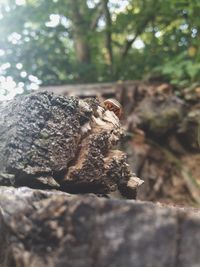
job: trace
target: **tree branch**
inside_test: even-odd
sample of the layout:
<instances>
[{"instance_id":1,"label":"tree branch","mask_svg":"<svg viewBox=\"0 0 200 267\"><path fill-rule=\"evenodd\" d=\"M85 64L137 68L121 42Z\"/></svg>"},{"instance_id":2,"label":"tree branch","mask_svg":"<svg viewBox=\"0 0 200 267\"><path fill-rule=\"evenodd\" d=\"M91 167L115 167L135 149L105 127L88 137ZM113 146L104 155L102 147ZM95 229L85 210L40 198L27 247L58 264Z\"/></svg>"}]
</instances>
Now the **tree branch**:
<instances>
[{"instance_id":1,"label":"tree branch","mask_svg":"<svg viewBox=\"0 0 200 267\"><path fill-rule=\"evenodd\" d=\"M126 40L126 42L121 54L121 58L123 59L127 56L130 49L132 45L135 41L139 35L141 35L148 24L153 18L154 15L151 15L151 16L145 19L144 21L137 30L134 37L132 39L128 40Z\"/></svg>"},{"instance_id":2,"label":"tree branch","mask_svg":"<svg viewBox=\"0 0 200 267\"><path fill-rule=\"evenodd\" d=\"M155 5L150 8L146 13L146 16L144 12L143 13L144 19L142 20L140 25L138 25L135 35L132 39L128 40L126 40L126 42L121 54L121 59L127 58L126 57L131 47L133 43L134 43L138 36L140 36L143 32L147 26L149 22L154 20L156 16L159 9L159 6L157 2L156 1ZM146 1L143 1L143 10L146 10Z\"/></svg>"},{"instance_id":3,"label":"tree branch","mask_svg":"<svg viewBox=\"0 0 200 267\"><path fill-rule=\"evenodd\" d=\"M103 13L103 6L101 0L96 6L94 9L96 9L95 12L96 13L93 19L92 20L90 25L90 29L93 30L97 27L98 22Z\"/></svg>"}]
</instances>

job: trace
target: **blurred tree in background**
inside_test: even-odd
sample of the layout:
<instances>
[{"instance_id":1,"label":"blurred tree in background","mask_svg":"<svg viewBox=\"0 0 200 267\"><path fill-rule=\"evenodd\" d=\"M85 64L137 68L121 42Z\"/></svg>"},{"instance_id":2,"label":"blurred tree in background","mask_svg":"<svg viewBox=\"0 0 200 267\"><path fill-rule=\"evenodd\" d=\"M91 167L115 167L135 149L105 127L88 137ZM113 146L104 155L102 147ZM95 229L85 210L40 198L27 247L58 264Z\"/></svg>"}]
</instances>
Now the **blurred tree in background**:
<instances>
[{"instance_id":1,"label":"blurred tree in background","mask_svg":"<svg viewBox=\"0 0 200 267\"><path fill-rule=\"evenodd\" d=\"M0 75L1 89L6 94L6 84L13 85L13 90L23 91L24 87L28 90L37 88L39 84L48 85L54 85L68 83L96 82L154 77L161 78L181 87L200 80L200 45L199 41L200 23L199 17L200 11L200 0L194 0L89 0L1 0L0 9Z\"/></svg>"}]
</instances>

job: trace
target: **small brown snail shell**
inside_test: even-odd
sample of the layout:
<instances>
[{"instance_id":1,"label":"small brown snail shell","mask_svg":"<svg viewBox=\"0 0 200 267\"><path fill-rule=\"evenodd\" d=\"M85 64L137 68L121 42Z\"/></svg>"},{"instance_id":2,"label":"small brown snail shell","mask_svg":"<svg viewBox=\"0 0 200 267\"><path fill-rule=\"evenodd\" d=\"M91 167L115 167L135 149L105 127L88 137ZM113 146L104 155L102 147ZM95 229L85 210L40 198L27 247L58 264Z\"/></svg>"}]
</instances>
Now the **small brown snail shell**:
<instances>
[{"instance_id":1,"label":"small brown snail shell","mask_svg":"<svg viewBox=\"0 0 200 267\"><path fill-rule=\"evenodd\" d=\"M111 98L110 99L106 99L103 103L104 107L108 110L111 111L113 111L118 118L121 118L122 114L123 113L121 104L115 99Z\"/></svg>"}]
</instances>

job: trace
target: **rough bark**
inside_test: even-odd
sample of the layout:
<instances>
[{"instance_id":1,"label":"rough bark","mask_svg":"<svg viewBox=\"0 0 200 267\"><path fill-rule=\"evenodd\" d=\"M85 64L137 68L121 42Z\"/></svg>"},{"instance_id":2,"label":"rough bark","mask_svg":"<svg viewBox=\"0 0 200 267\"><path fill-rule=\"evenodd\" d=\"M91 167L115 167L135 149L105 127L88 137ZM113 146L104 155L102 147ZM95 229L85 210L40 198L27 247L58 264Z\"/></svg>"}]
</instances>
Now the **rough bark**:
<instances>
[{"instance_id":1,"label":"rough bark","mask_svg":"<svg viewBox=\"0 0 200 267\"><path fill-rule=\"evenodd\" d=\"M164 207L145 202L123 201L100 199L94 196L74 196L64 193L35 190L25 188L15 189L11 187L0 187L0 255L0 267L7 267L19 266L28 267L40 267L45 266L54 267L91 267L96 266L101 267L114 266L112 267L133 266L141 267L145 266L154 267L195 267L199 265L200 257L199 253L200 245L199 231L200 227L200 220L199 211L186 210Z\"/></svg>"},{"instance_id":2,"label":"rough bark","mask_svg":"<svg viewBox=\"0 0 200 267\"><path fill-rule=\"evenodd\" d=\"M177 92L172 86L166 83L159 82L154 79L149 82L135 81L130 81L114 83L89 85L68 86L58 87L57 94L78 95L83 98L89 95L98 97L101 99L113 97L117 99L122 104L124 117L121 121L127 131L123 146L123 148L128 154L129 163L136 175L143 178L146 181L139 191L138 197L147 200L170 202L174 202L184 204L194 204L194 201L200 204L200 198L199 175L200 170L199 163L200 141L200 108L199 104L200 100L200 92L199 87L191 87ZM47 88L49 91L54 89Z\"/></svg>"},{"instance_id":3,"label":"rough bark","mask_svg":"<svg viewBox=\"0 0 200 267\"><path fill-rule=\"evenodd\" d=\"M151 133L153 139L164 138L172 132L174 131L180 142L183 140L183 145L190 149L199 150L198 129L200 119L199 106L200 95L198 90L188 91L184 89L181 96L176 96L172 86L166 83L155 82L127 81L125 82L121 82L115 83L78 85L72 86L72 85L53 87L47 87L41 88L42 90L53 91L57 94L78 96L81 98L92 97L97 97L101 99L113 97L113 98L117 98L123 107L124 120L122 123L126 124L127 129L131 131L138 127L142 128L147 134Z\"/></svg>"},{"instance_id":4,"label":"rough bark","mask_svg":"<svg viewBox=\"0 0 200 267\"><path fill-rule=\"evenodd\" d=\"M125 154L114 148L123 134L119 121L115 114L102 108L96 99L79 100L78 98L57 96L45 92L17 98L0 106L0 185L12 184L16 186L26 185L35 188L56 188L66 192L81 193L88 192L104 194L108 194L114 191L119 191L131 198L135 197L137 187L141 181L131 173L127 164Z\"/></svg>"}]
</instances>

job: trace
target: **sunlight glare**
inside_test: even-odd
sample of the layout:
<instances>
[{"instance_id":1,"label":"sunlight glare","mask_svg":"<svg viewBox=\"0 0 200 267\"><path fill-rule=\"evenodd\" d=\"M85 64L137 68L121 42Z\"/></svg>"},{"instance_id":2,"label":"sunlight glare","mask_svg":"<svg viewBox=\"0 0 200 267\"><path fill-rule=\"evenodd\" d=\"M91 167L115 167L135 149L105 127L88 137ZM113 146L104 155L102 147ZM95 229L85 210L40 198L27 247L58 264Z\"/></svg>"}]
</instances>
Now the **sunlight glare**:
<instances>
[{"instance_id":1,"label":"sunlight glare","mask_svg":"<svg viewBox=\"0 0 200 267\"><path fill-rule=\"evenodd\" d=\"M16 5L21 6L26 4L26 0L15 0Z\"/></svg>"},{"instance_id":2,"label":"sunlight glare","mask_svg":"<svg viewBox=\"0 0 200 267\"><path fill-rule=\"evenodd\" d=\"M133 43L133 47L137 49L141 49L145 47L145 46L144 42L140 39L138 39Z\"/></svg>"},{"instance_id":3,"label":"sunlight glare","mask_svg":"<svg viewBox=\"0 0 200 267\"><path fill-rule=\"evenodd\" d=\"M50 21L49 21L44 24L48 27L55 27L59 25L60 21L60 15L58 14L51 14L49 17Z\"/></svg>"}]
</instances>

